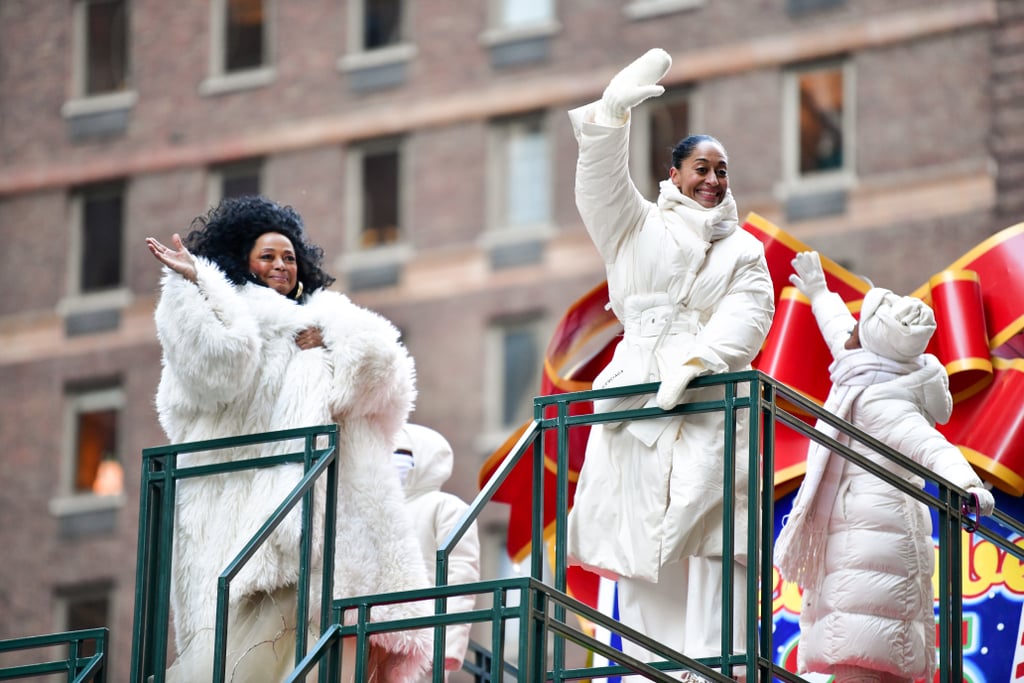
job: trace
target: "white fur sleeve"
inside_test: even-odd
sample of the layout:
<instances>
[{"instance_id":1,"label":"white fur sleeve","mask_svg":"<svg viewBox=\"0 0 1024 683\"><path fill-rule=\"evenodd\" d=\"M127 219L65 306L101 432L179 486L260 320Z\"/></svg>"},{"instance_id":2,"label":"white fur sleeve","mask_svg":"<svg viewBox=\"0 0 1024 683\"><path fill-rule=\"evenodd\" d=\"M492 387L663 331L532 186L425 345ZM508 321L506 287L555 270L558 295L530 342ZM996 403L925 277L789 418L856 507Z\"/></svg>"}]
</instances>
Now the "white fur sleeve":
<instances>
[{"instance_id":1,"label":"white fur sleeve","mask_svg":"<svg viewBox=\"0 0 1024 683\"><path fill-rule=\"evenodd\" d=\"M393 324L380 314L358 306L337 292L319 291L306 304L322 331L328 358L332 367L332 376L328 405L332 419L343 424L348 416L365 417L380 425L387 435L396 433L411 412L415 397L415 370L413 360L399 340L400 334Z\"/></svg>"},{"instance_id":2,"label":"white fur sleeve","mask_svg":"<svg viewBox=\"0 0 1024 683\"><path fill-rule=\"evenodd\" d=\"M253 366L260 357L261 339L257 325L235 288L215 265L204 259L196 258L197 282L193 283L165 269L160 300L155 311L157 333L163 350L164 373L173 376L178 401L190 402L190 397L203 404L231 399L244 387L248 378L254 375Z\"/></svg>"}]
</instances>

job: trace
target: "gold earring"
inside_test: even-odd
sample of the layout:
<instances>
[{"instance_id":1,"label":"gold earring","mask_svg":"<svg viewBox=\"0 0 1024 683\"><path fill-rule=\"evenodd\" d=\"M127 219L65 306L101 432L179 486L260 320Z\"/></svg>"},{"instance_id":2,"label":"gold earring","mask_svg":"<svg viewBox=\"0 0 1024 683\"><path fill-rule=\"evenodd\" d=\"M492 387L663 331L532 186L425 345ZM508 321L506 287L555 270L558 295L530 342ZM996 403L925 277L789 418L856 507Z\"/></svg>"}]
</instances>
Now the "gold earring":
<instances>
[{"instance_id":1,"label":"gold earring","mask_svg":"<svg viewBox=\"0 0 1024 683\"><path fill-rule=\"evenodd\" d=\"M301 296L303 292L303 282L299 281L296 292L294 296L295 299L299 299Z\"/></svg>"}]
</instances>

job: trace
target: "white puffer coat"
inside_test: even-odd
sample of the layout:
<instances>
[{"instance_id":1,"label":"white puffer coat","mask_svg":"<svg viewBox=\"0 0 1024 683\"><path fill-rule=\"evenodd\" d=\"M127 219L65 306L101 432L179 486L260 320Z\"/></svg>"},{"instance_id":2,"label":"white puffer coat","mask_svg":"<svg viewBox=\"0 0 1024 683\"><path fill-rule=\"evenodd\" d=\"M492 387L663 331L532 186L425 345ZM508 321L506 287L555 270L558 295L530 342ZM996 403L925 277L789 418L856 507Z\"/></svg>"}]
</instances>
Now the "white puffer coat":
<instances>
[{"instance_id":1,"label":"white puffer coat","mask_svg":"<svg viewBox=\"0 0 1024 683\"><path fill-rule=\"evenodd\" d=\"M610 364L595 378L594 389L658 381L667 369L698 359L708 374L749 369L768 332L774 311L773 288L760 242L737 226L736 208L731 193L714 209L694 209L683 205L676 186L665 180L658 204L647 201L634 186L628 172L629 126L611 127L594 124L592 104L569 112L579 146L575 197L581 217L606 265L611 307L626 330ZM661 567L686 555L722 555L724 413L719 412L635 422L625 427L592 426L569 520L569 560L602 574L634 577L656 582ZM745 550L747 460L746 415L740 415L737 444L736 485L736 554L741 560ZM723 387L687 391L683 402L722 399Z\"/></svg>"},{"instance_id":2,"label":"white puffer coat","mask_svg":"<svg viewBox=\"0 0 1024 683\"><path fill-rule=\"evenodd\" d=\"M195 284L166 269L155 317L163 354L163 369L156 402L160 422L172 444L338 422L339 426L339 483L335 597L343 597L422 588L428 585L398 478L391 462L392 440L411 409L415 397L414 366L393 325L378 314L358 307L341 294L320 289L302 306L268 288L252 284L233 286L215 265L199 257ZM178 484L172 584L172 602L177 647L180 653L198 633L207 638L215 624L216 578L303 476L298 464L182 481ZM231 584L231 606L237 606L248 597L297 584L301 519L295 509ZM411 681L429 661L431 636L427 630L374 635L373 642L390 654L389 681ZM250 447L180 456L182 466L255 457L267 451ZM388 605L374 610L374 620L429 615L427 604ZM296 332L313 325L320 327L325 347L300 351L293 339ZM313 550L323 552L318 535Z\"/></svg>"},{"instance_id":3,"label":"white puffer coat","mask_svg":"<svg viewBox=\"0 0 1024 683\"><path fill-rule=\"evenodd\" d=\"M800 672L834 673L836 665L855 666L904 677L932 679L935 657L934 593L932 580L934 565L931 519L927 506L902 493L860 467L846 461L829 524L821 585L804 587L798 660ZM935 421L946 422L952 407L945 370L934 357L925 355L916 370L895 379L866 387L853 404L848 421L887 445L962 488L982 486L980 479L960 452L934 428ZM855 321L837 296L829 294L828 305L815 305L815 314L835 358L854 353L871 354L864 349L848 350L842 348ZM854 450L920 488L925 482L864 446L855 443Z\"/></svg>"}]
</instances>

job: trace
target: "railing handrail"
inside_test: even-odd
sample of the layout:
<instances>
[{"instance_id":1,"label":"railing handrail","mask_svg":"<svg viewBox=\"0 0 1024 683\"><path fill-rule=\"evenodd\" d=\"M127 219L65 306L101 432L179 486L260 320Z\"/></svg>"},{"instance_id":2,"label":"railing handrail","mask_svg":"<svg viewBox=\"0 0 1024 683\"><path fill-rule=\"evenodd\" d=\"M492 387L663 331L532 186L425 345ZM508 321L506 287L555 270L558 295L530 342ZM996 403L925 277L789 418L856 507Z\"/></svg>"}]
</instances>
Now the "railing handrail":
<instances>
[{"instance_id":1,"label":"railing handrail","mask_svg":"<svg viewBox=\"0 0 1024 683\"><path fill-rule=\"evenodd\" d=\"M0 640L0 653L20 651L60 645L68 645L68 655L65 659L0 668L0 680L13 680L22 678L35 677L46 674L66 673L69 683L83 683L87 681L102 683L106 680L108 667L107 645L109 641L109 627L98 627L50 634ZM88 656L80 656L79 651L83 642L95 641L95 653Z\"/></svg>"},{"instance_id":2,"label":"railing handrail","mask_svg":"<svg viewBox=\"0 0 1024 683\"><path fill-rule=\"evenodd\" d=\"M765 420L766 442L773 433L775 422L780 422L868 470L898 489L938 511L940 524L955 524L957 528L963 528L965 518L961 506L967 496L965 491L844 420L830 413L813 401L757 369L699 377L688 386L696 388L749 382L752 388L750 440L756 439L754 414L763 413L772 419ZM570 403L655 393L661 384L656 382L615 388L564 393L534 398L535 417L486 483L438 551L438 578L449 552L468 525L477 519L486 503L491 501L512 470L532 447L535 452L535 477L543 468L543 434L546 429L573 427L633 419L645 419L725 409L724 401L708 401L681 405L669 411L653 407L594 414L570 414L566 408ZM928 483L934 484L939 491L939 497L880 466L860 453L822 433L803 419L779 405L779 397L796 406L812 418L830 425L855 442L860 443ZM544 495L534 489L531 576L541 580L543 543L536 542L543 536L542 504ZM941 618L941 614L959 614L959 604L953 606L946 591L950 583L940 579L940 644L942 648L959 646L959 641L952 638L948 621ZM973 531L1024 562L1024 549L981 523ZM947 563L959 559L960 535L946 539L940 534L940 545L953 545L940 554L940 574L948 573ZM997 510L990 518L1024 540L1024 524ZM768 668L770 675L791 680L801 680L770 661L761 659L761 665ZM774 534L767 532L768 548L761 547L762 558L770 568ZM557 470L559 487L566 486L565 461L560 452ZM558 566L562 560L556 551L556 582L564 576L565 566ZM955 582L958 604L961 597L958 571ZM773 494L761 503L771 510ZM544 416L551 408L559 412L555 417ZM743 401L733 401L733 409L742 408ZM939 667L945 669L948 661L944 657ZM765 482L765 489L774 493L774 488ZM773 478L774 472L766 467L766 473ZM751 534L757 525L751 524Z\"/></svg>"},{"instance_id":3,"label":"railing handrail","mask_svg":"<svg viewBox=\"0 0 1024 683\"><path fill-rule=\"evenodd\" d=\"M761 556L760 571L748 574L748 589L770 595L772 532L767 526L773 518L774 484L772 465L775 427L781 423L866 469L898 489L938 511L941 526L959 530L965 519L961 506L966 492L848 423L827 412L814 401L761 372L754 370L696 378L691 388L724 386L724 398L680 405L670 411L644 408L596 414L570 414L568 407L574 403L657 392L659 383L536 397L534 417L440 545L436 554L435 588L332 601L332 618L321 617L321 639L307 652L300 665L313 663L336 645L332 639L358 635L360 664L365 658L366 636L380 631L434 626L436 658L443 651L445 625L521 617L524 623L537 615L512 608L494 608L446 615L447 599L479 590L508 590L511 580L447 586L448 557L523 458L533 453L534 475L531 569L527 580L550 600L556 615L537 628L561 635L555 641L557 679L571 677L561 668L561 643L583 637L564 633L566 609L620 634L630 635L629 628L565 595L564 535L568 461L564 448L570 428L609 422L718 411L725 411L727 430L741 410L749 411L749 444L735 444L735 436L726 435L726 471L737 462L742 448L746 445L749 470L763 475L748 478L748 500L761 500L761 506L752 505L747 542L747 556ZM273 466L299 456L293 454L179 468L162 460L181 454L308 437L310 429L336 433L336 425L218 439L145 449L144 461L161 462L151 473L144 471L144 488L149 474L173 496L173 481L251 466ZM554 589L544 584L544 506L545 434L551 429L560 430L556 472L558 491ZM793 682L803 680L757 653L771 653L771 629L750 628L745 655L731 655L731 637L723 632L723 656L705 661L682 659L682 664L722 666L724 670L707 677L723 676L740 659L769 676ZM431 598L436 606L434 615L387 624L367 622L372 605ZM959 614L959 574L955 571L951 581L940 580L940 626L944 630L940 645L948 653L939 665L948 673L951 659L948 650L956 646L949 634L949 616ZM938 489L937 496L881 466L852 448L856 441ZM940 572L949 572L950 556L959 559L960 533L940 535ZM983 524L975 531L1024 562L1024 549ZM307 475L275 514L285 515L310 488L317 475L310 474L307 455ZM848 446L820 432L805 420L807 416L836 428L851 440ZM1024 539L1024 524L997 511L991 519ZM735 550L731 524L725 523L724 556L731 559ZM759 617L748 599L748 620L771 618L770 604L762 605ZM343 625L342 611L355 610L360 615L355 625ZM590 638L585 645L596 653L606 646ZM141 534L147 527L140 511L140 568L143 558ZM726 561L724 585L731 586L731 562ZM652 642L651 652L673 654L671 650ZM273 529L269 520L257 535L265 538ZM723 624L732 625L732 610L723 610ZM733 495L731 474L726 475L726 494ZM637 664L645 671L657 671L660 665ZM956 601L946 594L952 584ZM793 413L786 405L795 406L803 416ZM625 661L622 652L614 653L618 661ZM162 511L172 511L165 499ZM519 669L528 672L534 661ZM724 602L731 604L730 588Z\"/></svg>"},{"instance_id":4,"label":"railing handrail","mask_svg":"<svg viewBox=\"0 0 1024 683\"><path fill-rule=\"evenodd\" d=\"M326 474L327 482L324 506L332 512L324 515L325 530L319 624L322 631L328 627L333 582L334 534L337 470L337 424L317 426L167 445L144 449L140 501L140 517L131 682L142 683L152 674L161 682L166 672L166 645L168 633L170 575L176 484L178 480L288 464L303 464L303 476L254 535L217 576L216 624L214 636L213 683L220 683L226 676L226 648L230 580L256 552L301 499L303 520L300 541L297 625L307 623L312 550L313 485ZM245 446L292 442L303 440L303 450L273 455L259 455L226 461L179 467L176 460L180 454L225 450ZM305 648L306 628L296 628L296 654ZM327 438L326 447L317 447L320 438Z\"/></svg>"}]
</instances>

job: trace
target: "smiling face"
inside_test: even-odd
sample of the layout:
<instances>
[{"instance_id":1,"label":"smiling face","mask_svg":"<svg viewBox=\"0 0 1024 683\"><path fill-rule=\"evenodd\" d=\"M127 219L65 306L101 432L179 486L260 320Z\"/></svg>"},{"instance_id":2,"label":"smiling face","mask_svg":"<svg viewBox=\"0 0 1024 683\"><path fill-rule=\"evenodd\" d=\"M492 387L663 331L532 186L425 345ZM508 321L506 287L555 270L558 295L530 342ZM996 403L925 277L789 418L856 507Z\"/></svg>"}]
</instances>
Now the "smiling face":
<instances>
[{"instance_id":1,"label":"smiling face","mask_svg":"<svg viewBox=\"0 0 1024 683\"><path fill-rule=\"evenodd\" d=\"M298 265L293 245L287 237L277 232L267 232L258 237L249 254L249 269L256 278L282 295L286 296L296 287Z\"/></svg>"},{"instance_id":2,"label":"smiling face","mask_svg":"<svg viewBox=\"0 0 1024 683\"><path fill-rule=\"evenodd\" d=\"M724 199L728 184L728 160L724 148L715 141L702 141L695 146L691 154L680 162L679 168L670 168L670 179L679 189L681 193L693 199L706 209L716 206Z\"/></svg>"}]
</instances>

